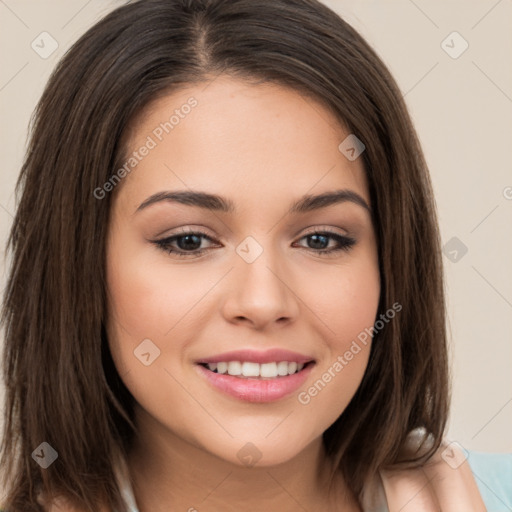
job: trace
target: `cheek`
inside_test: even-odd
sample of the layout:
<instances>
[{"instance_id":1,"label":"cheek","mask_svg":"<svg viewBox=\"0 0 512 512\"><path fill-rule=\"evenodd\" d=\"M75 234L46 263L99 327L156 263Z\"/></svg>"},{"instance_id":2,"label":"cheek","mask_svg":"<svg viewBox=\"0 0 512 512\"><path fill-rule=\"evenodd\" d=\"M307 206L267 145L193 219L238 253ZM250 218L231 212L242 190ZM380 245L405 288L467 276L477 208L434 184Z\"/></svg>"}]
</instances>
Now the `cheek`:
<instances>
[{"instance_id":1,"label":"cheek","mask_svg":"<svg viewBox=\"0 0 512 512\"><path fill-rule=\"evenodd\" d=\"M107 282L109 311L107 327L109 344L113 358L121 375L131 372L132 375L141 371L142 363L136 357L137 347L149 340L156 345L151 351L154 358L161 348L162 332L169 330L172 326L174 308L168 308L168 313L166 317L166 295L171 291L158 277L158 269L145 258L144 260L128 238L123 238L122 233L117 233L114 241L109 248L107 255Z\"/></svg>"},{"instance_id":2,"label":"cheek","mask_svg":"<svg viewBox=\"0 0 512 512\"><path fill-rule=\"evenodd\" d=\"M311 309L319 321L317 325L321 329L322 337L328 341L329 348L339 353L343 353L350 345L351 341L374 324L376 318L380 296L380 276L375 254L370 251L362 252L345 262L335 266L317 267L308 274L315 278L303 282L302 293Z\"/></svg>"},{"instance_id":3,"label":"cheek","mask_svg":"<svg viewBox=\"0 0 512 512\"><path fill-rule=\"evenodd\" d=\"M372 255L351 264L350 269L340 268L334 273L331 268L325 275L318 272L308 294L314 305L314 312L321 321L317 322L317 327L326 343L327 351L315 370L315 378L299 391L298 402L308 410L312 411L321 424L330 424L335 421L351 400L363 378L368 362L372 339L372 331L376 318L380 296L380 277L377 263Z\"/></svg>"},{"instance_id":4,"label":"cheek","mask_svg":"<svg viewBox=\"0 0 512 512\"><path fill-rule=\"evenodd\" d=\"M187 323L187 312L203 296L210 286L211 279L199 279L189 272L173 268L168 265L162 265L162 257L156 250L148 252L134 249L129 251L127 245L122 246L128 251L129 257L113 249L109 256L109 262L116 262L108 264L107 280L112 330L118 332L123 339L128 339L137 344L147 338L157 340L166 339L178 324Z\"/></svg>"},{"instance_id":5,"label":"cheek","mask_svg":"<svg viewBox=\"0 0 512 512\"><path fill-rule=\"evenodd\" d=\"M195 271L163 262L162 254L156 249L141 248L133 240L119 231L108 250L107 265L107 288L109 292L109 306L107 327L109 347L116 367L125 384L138 402L150 406L154 399L153 410L157 413L162 407L163 399L169 404L174 396L180 396L184 393L178 382L169 375L168 371L173 373L185 365L186 347L192 335L197 329L197 312L202 299L218 278L216 274Z\"/></svg>"},{"instance_id":6,"label":"cheek","mask_svg":"<svg viewBox=\"0 0 512 512\"><path fill-rule=\"evenodd\" d=\"M377 313L380 294L380 281L378 273L375 269L362 267L354 269L348 274L341 277L336 287L331 290L331 304L336 304L335 308L331 307L327 322L332 326L332 337L338 351L347 350L351 341L356 339L363 332L373 326Z\"/></svg>"},{"instance_id":7,"label":"cheek","mask_svg":"<svg viewBox=\"0 0 512 512\"><path fill-rule=\"evenodd\" d=\"M355 394L362 380L368 361L370 345L365 346L359 343L352 345L351 349L340 354L316 368L315 378L310 381L307 386L300 390L297 396L298 407L302 410L302 417L305 423L318 435L322 433L336 421L345 410Z\"/></svg>"},{"instance_id":8,"label":"cheek","mask_svg":"<svg viewBox=\"0 0 512 512\"><path fill-rule=\"evenodd\" d=\"M172 397L184 395L181 386L167 371L172 360L178 366L182 352L182 342L179 335L179 329L192 329L187 318L183 318L190 305L197 301L198 288L188 283L183 273L171 272L168 267L157 264L156 258L146 252L144 257L120 237L109 251L107 261L107 287L109 291L109 307L107 328L109 348L116 367L125 385L138 403L163 422L171 405L177 415L182 417L187 413L193 416L192 405L185 400L177 401ZM197 414L196 422L203 419Z\"/></svg>"}]
</instances>

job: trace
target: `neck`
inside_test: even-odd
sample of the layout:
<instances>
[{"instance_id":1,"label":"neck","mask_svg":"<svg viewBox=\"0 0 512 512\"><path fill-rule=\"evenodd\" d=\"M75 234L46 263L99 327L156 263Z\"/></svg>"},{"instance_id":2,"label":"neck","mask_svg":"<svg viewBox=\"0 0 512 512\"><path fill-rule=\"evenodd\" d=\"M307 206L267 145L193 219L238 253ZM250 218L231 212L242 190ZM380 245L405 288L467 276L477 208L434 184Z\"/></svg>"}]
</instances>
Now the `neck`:
<instances>
[{"instance_id":1,"label":"neck","mask_svg":"<svg viewBox=\"0 0 512 512\"><path fill-rule=\"evenodd\" d=\"M328 491L331 464L325 452L321 438L316 439L292 459L278 465L262 467L243 467L224 460L178 437L144 412L139 410L137 416L139 435L128 457L128 465L134 484L134 493L140 512L154 512L175 510L195 512L203 510L225 512L251 510L267 510L272 503L272 509L285 512L298 510L357 511L356 500L345 484L340 474L336 473L336 482L330 495Z\"/></svg>"}]
</instances>

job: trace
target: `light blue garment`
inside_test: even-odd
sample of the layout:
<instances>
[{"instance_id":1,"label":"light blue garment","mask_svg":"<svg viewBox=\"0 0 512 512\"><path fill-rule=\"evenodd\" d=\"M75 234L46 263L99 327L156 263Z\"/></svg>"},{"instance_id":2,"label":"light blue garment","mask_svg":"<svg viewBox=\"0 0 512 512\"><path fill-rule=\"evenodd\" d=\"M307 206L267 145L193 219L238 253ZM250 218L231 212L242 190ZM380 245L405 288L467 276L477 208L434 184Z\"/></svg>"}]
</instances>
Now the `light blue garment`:
<instances>
[{"instance_id":1,"label":"light blue garment","mask_svg":"<svg viewBox=\"0 0 512 512\"><path fill-rule=\"evenodd\" d=\"M508 454L480 453L481 452L468 451L468 461L479 490L488 512L512 512L512 453Z\"/></svg>"}]
</instances>

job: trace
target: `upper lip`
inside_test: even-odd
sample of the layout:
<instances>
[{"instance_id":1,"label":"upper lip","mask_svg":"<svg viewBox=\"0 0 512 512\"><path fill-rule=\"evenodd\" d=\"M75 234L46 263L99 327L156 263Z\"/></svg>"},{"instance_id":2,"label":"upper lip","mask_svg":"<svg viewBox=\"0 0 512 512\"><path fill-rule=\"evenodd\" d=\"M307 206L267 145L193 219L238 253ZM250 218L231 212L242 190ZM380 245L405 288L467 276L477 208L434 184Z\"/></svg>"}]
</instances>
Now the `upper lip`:
<instances>
[{"instance_id":1,"label":"upper lip","mask_svg":"<svg viewBox=\"0 0 512 512\"><path fill-rule=\"evenodd\" d=\"M265 363L286 361L289 362L306 363L315 360L312 357L302 354L283 349L276 348L263 351L248 349L226 352L209 357L200 359L196 361L198 364L209 363L227 362L231 361L252 362L261 364Z\"/></svg>"}]
</instances>

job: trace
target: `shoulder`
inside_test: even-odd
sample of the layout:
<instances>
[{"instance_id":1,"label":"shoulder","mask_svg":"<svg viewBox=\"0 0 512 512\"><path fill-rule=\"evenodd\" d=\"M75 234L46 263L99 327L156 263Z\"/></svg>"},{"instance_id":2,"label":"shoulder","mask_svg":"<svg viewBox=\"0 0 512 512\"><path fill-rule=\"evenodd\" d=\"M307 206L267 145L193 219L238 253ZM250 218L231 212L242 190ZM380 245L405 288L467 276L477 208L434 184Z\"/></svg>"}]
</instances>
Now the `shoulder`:
<instances>
[{"instance_id":1,"label":"shoulder","mask_svg":"<svg viewBox=\"0 0 512 512\"><path fill-rule=\"evenodd\" d=\"M461 449L457 443L449 443L445 440L441 446L429 460L420 467L413 469L402 469L382 470L380 473L387 503L390 512L398 511L405 512L427 512L441 510L463 510L467 512L485 512L486 508L478 487L467 459L467 453Z\"/></svg>"}]
</instances>

